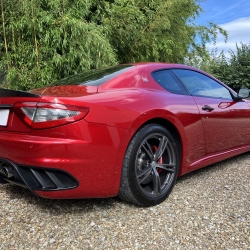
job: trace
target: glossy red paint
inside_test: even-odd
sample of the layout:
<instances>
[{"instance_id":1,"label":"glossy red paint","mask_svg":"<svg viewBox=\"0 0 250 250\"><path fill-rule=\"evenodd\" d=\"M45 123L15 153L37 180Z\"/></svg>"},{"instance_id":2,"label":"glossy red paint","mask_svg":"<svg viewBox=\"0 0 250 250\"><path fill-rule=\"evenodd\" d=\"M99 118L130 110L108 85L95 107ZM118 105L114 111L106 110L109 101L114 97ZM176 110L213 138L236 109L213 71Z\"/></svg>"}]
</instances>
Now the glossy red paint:
<instances>
[{"instance_id":1,"label":"glossy red paint","mask_svg":"<svg viewBox=\"0 0 250 250\"><path fill-rule=\"evenodd\" d=\"M39 97L0 97L0 106L9 105L14 107L20 103L34 103L36 107L40 103L70 105L89 108L89 112L83 119L59 126L43 129L32 128L25 123L19 115L15 112L15 108L10 108L10 114L7 126L0 126L0 158L8 160L16 164L49 169L61 169L73 176L79 183L78 187L66 190L52 191L32 190L40 196L50 198L75 198L108 197L116 196L119 190L122 164L126 150L135 133L144 125L148 123L158 123L171 129L179 139L182 150L181 166L179 176L199 168L250 150L250 128L249 124L250 114L250 108L248 103L243 101L228 101L217 99L175 94L166 90L157 83L150 74L154 71L165 69L183 69L200 72L214 79L206 73L184 65L157 63L137 64L125 72L111 79L99 86L89 86L73 85L47 87L30 91L41 96ZM215 109L209 113L201 108L206 104Z\"/></svg>"},{"instance_id":2,"label":"glossy red paint","mask_svg":"<svg viewBox=\"0 0 250 250\"><path fill-rule=\"evenodd\" d=\"M238 146L242 146L247 145L250 141L250 111L249 106L246 102L228 101L223 101L219 99L208 98L202 97L194 97L201 114L201 117L204 129L204 132L206 140L206 154L214 153L222 151L229 150ZM202 110L202 106L204 106L204 103L215 109L211 112L209 112Z\"/></svg>"},{"instance_id":3,"label":"glossy red paint","mask_svg":"<svg viewBox=\"0 0 250 250\"><path fill-rule=\"evenodd\" d=\"M71 85L67 85L65 86L56 86L46 87L38 89L32 90L32 93L37 94L35 93L40 94L48 96L52 96L57 97L55 96L73 97L81 96L80 97L91 94L97 93L98 89L98 87L96 86L80 86L76 85L70 86Z\"/></svg>"}]
</instances>

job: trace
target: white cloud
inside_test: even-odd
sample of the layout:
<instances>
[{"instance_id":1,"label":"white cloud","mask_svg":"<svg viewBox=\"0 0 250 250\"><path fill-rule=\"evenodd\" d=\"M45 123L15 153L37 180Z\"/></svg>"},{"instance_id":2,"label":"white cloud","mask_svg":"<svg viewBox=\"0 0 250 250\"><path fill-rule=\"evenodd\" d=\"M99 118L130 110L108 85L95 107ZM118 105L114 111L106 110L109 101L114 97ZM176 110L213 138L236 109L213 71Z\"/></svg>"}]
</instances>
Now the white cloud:
<instances>
[{"instance_id":1,"label":"white cloud","mask_svg":"<svg viewBox=\"0 0 250 250\"><path fill-rule=\"evenodd\" d=\"M245 44L249 44L250 42L250 17L240 18L228 23L223 24L219 25L228 32L228 40L226 44L222 35L218 35L216 46L211 43L207 45L208 49L211 50L217 48L219 54L223 49L225 55L228 55L228 50L230 49L234 51L236 50L236 43L240 45L241 42Z\"/></svg>"}]
</instances>

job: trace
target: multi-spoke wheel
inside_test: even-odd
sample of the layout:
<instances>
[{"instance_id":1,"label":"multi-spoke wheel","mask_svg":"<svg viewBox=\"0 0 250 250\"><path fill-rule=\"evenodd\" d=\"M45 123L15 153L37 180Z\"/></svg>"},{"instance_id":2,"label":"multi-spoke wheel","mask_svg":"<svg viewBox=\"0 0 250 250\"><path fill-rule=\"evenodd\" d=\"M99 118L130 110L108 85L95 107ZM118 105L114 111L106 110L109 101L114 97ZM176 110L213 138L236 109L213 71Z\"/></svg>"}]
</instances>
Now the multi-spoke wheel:
<instances>
[{"instance_id":1,"label":"multi-spoke wheel","mask_svg":"<svg viewBox=\"0 0 250 250\"><path fill-rule=\"evenodd\" d=\"M130 143L125 155L123 165L119 195L121 199L144 206L149 206L158 204L167 198L175 183L179 169L179 150L178 143L169 132L163 127L155 124L151 124L144 127L137 132Z\"/></svg>"}]
</instances>

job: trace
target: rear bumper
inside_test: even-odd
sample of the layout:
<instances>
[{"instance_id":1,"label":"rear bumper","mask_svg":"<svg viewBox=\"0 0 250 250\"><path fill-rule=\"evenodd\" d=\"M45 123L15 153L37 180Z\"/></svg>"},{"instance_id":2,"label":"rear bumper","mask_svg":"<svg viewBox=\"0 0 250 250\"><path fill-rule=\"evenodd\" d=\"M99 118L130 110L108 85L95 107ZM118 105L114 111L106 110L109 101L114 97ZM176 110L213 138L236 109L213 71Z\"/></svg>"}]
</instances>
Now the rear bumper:
<instances>
[{"instance_id":1,"label":"rear bumper","mask_svg":"<svg viewBox=\"0 0 250 250\"><path fill-rule=\"evenodd\" d=\"M53 130L43 131L36 131L29 134L24 134L5 132L0 132L0 169L5 165L14 170L10 178L0 172L0 183L6 182L25 187L41 197L61 199L64 198L88 198L109 197L116 196L119 190L121 170L124 153L128 142L131 136L127 130L103 125L88 123L84 121L74 124L74 126L68 124L68 129L58 127ZM58 138L61 134L63 136Z\"/></svg>"}]
</instances>

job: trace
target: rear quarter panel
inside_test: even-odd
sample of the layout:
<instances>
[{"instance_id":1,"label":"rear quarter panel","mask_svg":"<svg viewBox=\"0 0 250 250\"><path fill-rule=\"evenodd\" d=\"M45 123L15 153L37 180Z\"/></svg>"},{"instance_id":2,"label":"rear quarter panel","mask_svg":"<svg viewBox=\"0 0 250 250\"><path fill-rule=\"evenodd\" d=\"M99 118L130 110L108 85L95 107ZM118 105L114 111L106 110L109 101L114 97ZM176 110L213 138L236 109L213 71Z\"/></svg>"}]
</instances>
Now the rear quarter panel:
<instances>
[{"instance_id":1,"label":"rear quarter panel","mask_svg":"<svg viewBox=\"0 0 250 250\"><path fill-rule=\"evenodd\" d=\"M114 91L108 91L84 98L84 103L81 104L90 107L90 113L84 118L87 122L101 124L112 127L127 129L127 132L120 146L120 157L123 157L126 149L131 139L138 129L151 120L157 118L162 118L172 123L177 130L181 139L182 151L182 165L180 174L183 174L189 171L188 166L205 155L205 144L202 124L199 112L192 96L178 95L170 93L164 90L152 90L132 89L120 90L118 89Z\"/></svg>"}]
</instances>

